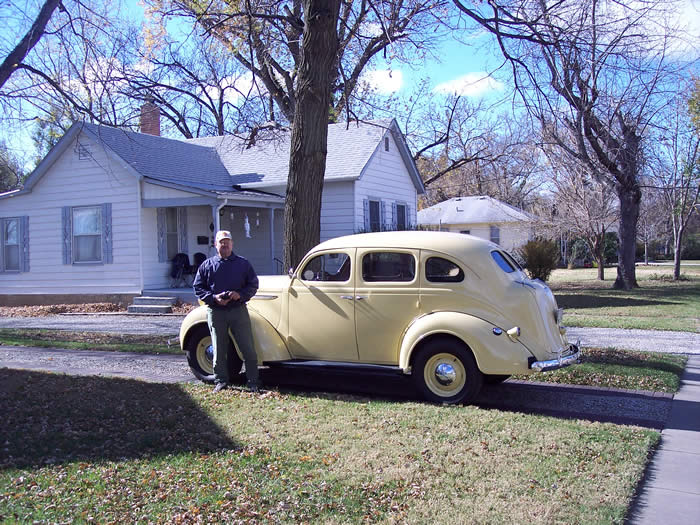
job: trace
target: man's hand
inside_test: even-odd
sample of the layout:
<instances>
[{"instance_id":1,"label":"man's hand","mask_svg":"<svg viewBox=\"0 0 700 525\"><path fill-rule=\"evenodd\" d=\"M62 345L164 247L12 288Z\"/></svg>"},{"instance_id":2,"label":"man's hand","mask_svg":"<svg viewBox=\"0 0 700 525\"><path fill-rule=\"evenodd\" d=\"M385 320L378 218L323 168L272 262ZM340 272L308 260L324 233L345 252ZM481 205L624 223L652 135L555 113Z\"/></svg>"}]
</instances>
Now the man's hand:
<instances>
[{"instance_id":1,"label":"man's hand","mask_svg":"<svg viewBox=\"0 0 700 525\"><path fill-rule=\"evenodd\" d=\"M240 294L235 291L225 291L218 294L214 294L214 298L217 304L224 306L231 301L236 301L240 299Z\"/></svg>"}]
</instances>

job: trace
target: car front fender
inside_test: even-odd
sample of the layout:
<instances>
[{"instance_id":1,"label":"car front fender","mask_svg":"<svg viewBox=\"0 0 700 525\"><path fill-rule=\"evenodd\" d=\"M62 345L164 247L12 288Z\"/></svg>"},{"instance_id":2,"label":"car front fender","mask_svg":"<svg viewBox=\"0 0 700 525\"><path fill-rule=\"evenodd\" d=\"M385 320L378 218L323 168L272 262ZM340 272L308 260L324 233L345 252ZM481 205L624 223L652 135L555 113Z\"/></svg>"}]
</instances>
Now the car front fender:
<instances>
[{"instance_id":1,"label":"car front fender","mask_svg":"<svg viewBox=\"0 0 700 525\"><path fill-rule=\"evenodd\" d=\"M423 343L434 337L447 336L459 339L470 348L481 372L485 374L527 374L532 372L528 367L528 360L532 355L523 344L510 338L506 333L507 328L499 327L480 318L465 313L449 312L434 312L417 318L408 328L404 334L401 345L399 357L399 366L405 373L409 373L412 359Z\"/></svg>"},{"instance_id":2,"label":"car front fender","mask_svg":"<svg viewBox=\"0 0 700 525\"><path fill-rule=\"evenodd\" d=\"M282 338L272 325L259 313L252 307L248 306L248 310L251 322L255 349L259 363L267 361L281 361L290 359L290 354ZM179 339L181 347L184 350L188 335L194 327L202 324L207 325L207 310L206 306L200 306L188 314L183 321L180 328L180 335ZM236 350L242 360L243 356L236 346Z\"/></svg>"}]
</instances>

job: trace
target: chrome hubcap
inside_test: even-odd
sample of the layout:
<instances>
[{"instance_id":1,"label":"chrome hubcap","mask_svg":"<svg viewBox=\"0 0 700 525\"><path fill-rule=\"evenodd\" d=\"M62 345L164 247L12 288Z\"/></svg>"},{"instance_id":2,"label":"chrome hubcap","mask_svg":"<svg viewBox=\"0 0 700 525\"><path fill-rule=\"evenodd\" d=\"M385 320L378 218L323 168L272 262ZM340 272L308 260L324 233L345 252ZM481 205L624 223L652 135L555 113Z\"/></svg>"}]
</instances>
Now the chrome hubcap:
<instances>
[{"instance_id":1,"label":"chrome hubcap","mask_svg":"<svg viewBox=\"0 0 700 525\"><path fill-rule=\"evenodd\" d=\"M204 337L199 343L197 347L197 360L203 372L209 374L213 374L213 368L214 352L210 337Z\"/></svg>"},{"instance_id":2,"label":"chrome hubcap","mask_svg":"<svg viewBox=\"0 0 700 525\"><path fill-rule=\"evenodd\" d=\"M456 380L457 374L455 368L451 364L445 363L440 363L435 370L435 377L438 382L442 385L446 386L452 384Z\"/></svg>"}]
</instances>

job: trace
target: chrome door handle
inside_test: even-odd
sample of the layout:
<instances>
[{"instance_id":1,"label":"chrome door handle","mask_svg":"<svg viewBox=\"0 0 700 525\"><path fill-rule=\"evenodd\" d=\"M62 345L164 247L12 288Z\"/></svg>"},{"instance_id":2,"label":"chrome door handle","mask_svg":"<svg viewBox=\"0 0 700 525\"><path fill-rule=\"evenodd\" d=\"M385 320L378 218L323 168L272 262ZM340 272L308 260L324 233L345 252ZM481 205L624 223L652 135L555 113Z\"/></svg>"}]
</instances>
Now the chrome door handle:
<instances>
[{"instance_id":1,"label":"chrome door handle","mask_svg":"<svg viewBox=\"0 0 700 525\"><path fill-rule=\"evenodd\" d=\"M349 300L353 300L354 298L353 296L343 295L341 295L340 298L342 299Z\"/></svg>"},{"instance_id":2,"label":"chrome door handle","mask_svg":"<svg viewBox=\"0 0 700 525\"><path fill-rule=\"evenodd\" d=\"M357 300L363 300L367 298L363 296L359 296L359 295L354 298Z\"/></svg>"}]
</instances>

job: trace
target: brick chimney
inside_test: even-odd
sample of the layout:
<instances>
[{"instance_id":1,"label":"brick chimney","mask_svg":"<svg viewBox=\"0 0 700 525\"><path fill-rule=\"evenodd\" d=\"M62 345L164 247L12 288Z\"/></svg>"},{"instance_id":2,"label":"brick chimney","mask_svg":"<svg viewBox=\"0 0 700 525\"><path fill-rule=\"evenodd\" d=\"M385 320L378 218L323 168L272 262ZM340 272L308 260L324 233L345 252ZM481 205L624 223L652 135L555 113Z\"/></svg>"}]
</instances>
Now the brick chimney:
<instances>
[{"instance_id":1,"label":"brick chimney","mask_svg":"<svg viewBox=\"0 0 700 525\"><path fill-rule=\"evenodd\" d=\"M160 111L158 106L151 100L147 100L141 107L140 120L140 129L142 133L151 134L151 135L160 136Z\"/></svg>"}]
</instances>

